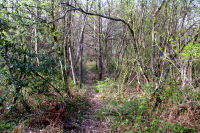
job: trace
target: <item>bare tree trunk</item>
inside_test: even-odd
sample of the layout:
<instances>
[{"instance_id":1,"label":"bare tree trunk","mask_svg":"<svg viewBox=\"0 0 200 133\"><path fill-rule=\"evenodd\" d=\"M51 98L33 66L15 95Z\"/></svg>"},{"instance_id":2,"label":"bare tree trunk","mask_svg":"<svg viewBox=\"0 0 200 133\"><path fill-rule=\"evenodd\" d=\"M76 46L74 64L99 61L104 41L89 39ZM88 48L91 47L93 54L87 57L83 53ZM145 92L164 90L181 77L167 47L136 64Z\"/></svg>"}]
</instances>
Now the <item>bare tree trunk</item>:
<instances>
[{"instance_id":1,"label":"bare tree trunk","mask_svg":"<svg viewBox=\"0 0 200 133\"><path fill-rule=\"evenodd\" d=\"M64 54L64 82L65 90L68 96L72 96L71 95L68 84L68 80L67 76L69 75L69 68L67 66L69 58L68 48L69 46L70 38L69 40L70 36L71 20L71 12L70 12L66 14L67 18L67 24L65 27L65 20L64 22L64 26L66 30L65 31L65 35L63 48L64 52L63 50ZM67 2L69 5L69 0Z\"/></svg>"},{"instance_id":2,"label":"bare tree trunk","mask_svg":"<svg viewBox=\"0 0 200 133\"><path fill-rule=\"evenodd\" d=\"M79 58L79 84L80 88L82 85L83 75L82 60L84 43L84 33L86 21L86 16L84 16L84 22L81 32L81 36L80 34L81 37L79 47L79 53L80 51Z\"/></svg>"},{"instance_id":3,"label":"bare tree trunk","mask_svg":"<svg viewBox=\"0 0 200 133\"><path fill-rule=\"evenodd\" d=\"M185 85L186 85L188 81L187 76L188 66L189 62L188 64L189 60L190 59L184 59L186 60L181 59L180 61L181 61L180 65L181 63L181 78L182 82L181 89L183 91L185 87Z\"/></svg>"},{"instance_id":4,"label":"bare tree trunk","mask_svg":"<svg viewBox=\"0 0 200 133\"><path fill-rule=\"evenodd\" d=\"M71 95L68 87L68 78L67 80L68 72L67 64L68 52L68 46L67 41L68 37L66 36L68 36L66 32L65 35L65 36L63 48L63 51L64 55L63 53L64 58L63 56L64 60L64 67L63 72L64 76L63 74L64 82L65 90L68 95Z\"/></svg>"},{"instance_id":5,"label":"bare tree trunk","mask_svg":"<svg viewBox=\"0 0 200 133\"><path fill-rule=\"evenodd\" d=\"M152 71L153 73L156 86L155 90L156 89L157 90L159 88L158 79L156 67L155 60L156 62L155 56L156 58L156 51L155 36L155 29L156 23L155 25L156 21L156 17L158 13L159 13L161 9L164 5L166 2L166 0L164 0L158 8L157 8L152 17L153 21L152 19L153 23L152 21Z\"/></svg>"},{"instance_id":6,"label":"bare tree trunk","mask_svg":"<svg viewBox=\"0 0 200 133\"><path fill-rule=\"evenodd\" d=\"M96 54L97 52L96 37L96 23L94 18L94 31L93 32L94 44L95 50L94 48L95 52L95 58L96 66L96 70L98 70L98 54Z\"/></svg>"},{"instance_id":7,"label":"bare tree trunk","mask_svg":"<svg viewBox=\"0 0 200 133\"><path fill-rule=\"evenodd\" d=\"M82 28L81 29L81 34L80 35L81 39L80 37L79 51L80 52L79 57L79 87L82 87L83 74L82 59L83 54L84 42L84 35L85 27L87 19L87 15L84 14L83 19L84 19ZM87 2L86 9L87 7L86 11L88 11L88 0L87 1Z\"/></svg>"},{"instance_id":8,"label":"bare tree trunk","mask_svg":"<svg viewBox=\"0 0 200 133\"><path fill-rule=\"evenodd\" d=\"M36 25L34 29L34 32L35 36L34 34L35 38L35 51L37 63L38 67L40 63L39 64L38 51L38 43L37 30L37 23L36 21ZM36 19L37 21L38 13L38 3L36 3Z\"/></svg>"},{"instance_id":9,"label":"bare tree trunk","mask_svg":"<svg viewBox=\"0 0 200 133\"><path fill-rule=\"evenodd\" d=\"M83 75L82 61L82 56L83 50L81 50L81 54L79 60L79 87L81 88L82 87Z\"/></svg>"},{"instance_id":10,"label":"bare tree trunk","mask_svg":"<svg viewBox=\"0 0 200 133\"><path fill-rule=\"evenodd\" d=\"M98 40L99 48L99 80L102 80L103 69L102 56L102 19L103 18L99 17L99 36ZM101 0L99 0L99 6L98 4L99 8L99 12L101 9Z\"/></svg>"},{"instance_id":11,"label":"bare tree trunk","mask_svg":"<svg viewBox=\"0 0 200 133\"><path fill-rule=\"evenodd\" d=\"M64 71L62 61L59 57L59 61L61 72L63 83L65 81L64 78Z\"/></svg>"},{"instance_id":12,"label":"bare tree trunk","mask_svg":"<svg viewBox=\"0 0 200 133\"><path fill-rule=\"evenodd\" d=\"M115 71L116 77L114 78L117 78L119 74L120 61L120 57L123 49L123 45L124 45L127 32L127 28L125 28L127 27L123 28L123 33L124 33L122 38L120 42L121 44L119 48L119 50L116 55L116 64ZM122 58L123 60L123 55ZM127 45L126 46L127 48Z\"/></svg>"},{"instance_id":13,"label":"bare tree trunk","mask_svg":"<svg viewBox=\"0 0 200 133\"><path fill-rule=\"evenodd\" d=\"M159 88L158 87L158 83L157 80L158 82L157 75L157 74L155 62L155 51L156 53L155 48L156 47L155 44L156 46L155 41L155 21L156 17L154 16L153 16L152 31L152 70L154 77L155 82L156 84L156 88L155 89Z\"/></svg>"},{"instance_id":14,"label":"bare tree trunk","mask_svg":"<svg viewBox=\"0 0 200 133\"><path fill-rule=\"evenodd\" d=\"M73 76L73 80L75 85L76 84L77 85L77 81L76 81L76 73L75 74L74 59L73 60L72 47L71 44L69 46L70 63L71 63L72 76ZM70 39L71 40L71 39ZM71 43L71 42L70 43Z\"/></svg>"}]
</instances>

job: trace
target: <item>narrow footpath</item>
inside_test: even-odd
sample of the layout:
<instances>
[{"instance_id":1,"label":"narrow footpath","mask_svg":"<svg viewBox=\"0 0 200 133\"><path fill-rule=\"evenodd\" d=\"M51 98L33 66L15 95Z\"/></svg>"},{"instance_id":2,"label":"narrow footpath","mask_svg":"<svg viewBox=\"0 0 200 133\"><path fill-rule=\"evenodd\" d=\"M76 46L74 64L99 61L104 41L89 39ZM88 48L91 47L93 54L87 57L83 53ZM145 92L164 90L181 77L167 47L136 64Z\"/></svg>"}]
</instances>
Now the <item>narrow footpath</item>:
<instances>
[{"instance_id":1,"label":"narrow footpath","mask_svg":"<svg viewBox=\"0 0 200 133\"><path fill-rule=\"evenodd\" d=\"M82 117L81 115L82 122L78 125L78 130L72 130L68 132L74 133L76 132L87 133L95 133L110 132L111 130L109 126L109 122L108 122L105 120L99 120L96 118L95 117L96 112L101 109L102 105L103 105L103 101L102 100L98 98L99 93L95 92L92 87L93 86L95 85L95 80L94 80L96 76L94 73L89 70L87 70L87 74L86 77L87 79L86 84L88 87L87 91L85 95L85 99L88 103L89 104L89 108L86 110L79 110L81 111L80 113L84 115Z\"/></svg>"}]
</instances>

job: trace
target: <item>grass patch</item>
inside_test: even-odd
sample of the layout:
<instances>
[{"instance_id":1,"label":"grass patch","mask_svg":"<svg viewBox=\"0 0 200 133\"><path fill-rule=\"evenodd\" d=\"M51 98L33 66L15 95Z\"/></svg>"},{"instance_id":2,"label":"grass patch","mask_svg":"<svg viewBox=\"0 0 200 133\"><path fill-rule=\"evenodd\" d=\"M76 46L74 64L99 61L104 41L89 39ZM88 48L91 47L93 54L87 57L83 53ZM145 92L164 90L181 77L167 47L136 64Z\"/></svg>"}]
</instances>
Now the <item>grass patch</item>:
<instances>
[{"instance_id":1,"label":"grass patch","mask_svg":"<svg viewBox=\"0 0 200 133\"><path fill-rule=\"evenodd\" d=\"M155 95L159 98L154 98L151 94L155 91L149 86L144 86L143 90L143 94L140 95L132 93L127 95L127 93L120 84L111 79L107 78L107 79L103 81L99 81L95 87L95 88L100 94L100 98L102 98L105 103L101 109L96 114L97 119L108 119L111 121L110 125L113 131L120 132L171 132L177 133L182 132L198 132L198 127L200 122L198 118L191 115L195 113L195 116L199 116L198 112L199 110L199 93L187 89L181 93L179 88L173 87L167 88L166 85L164 89ZM191 104L184 101L184 97L187 93L191 95L187 95L189 99L195 101ZM157 101L158 99L162 101ZM189 113L192 112L192 114Z\"/></svg>"},{"instance_id":2,"label":"grass patch","mask_svg":"<svg viewBox=\"0 0 200 133\"><path fill-rule=\"evenodd\" d=\"M87 66L88 69L92 72L96 74L100 73L99 72L97 68L96 67L96 62L94 62L96 61L88 62L84 65Z\"/></svg>"}]
</instances>

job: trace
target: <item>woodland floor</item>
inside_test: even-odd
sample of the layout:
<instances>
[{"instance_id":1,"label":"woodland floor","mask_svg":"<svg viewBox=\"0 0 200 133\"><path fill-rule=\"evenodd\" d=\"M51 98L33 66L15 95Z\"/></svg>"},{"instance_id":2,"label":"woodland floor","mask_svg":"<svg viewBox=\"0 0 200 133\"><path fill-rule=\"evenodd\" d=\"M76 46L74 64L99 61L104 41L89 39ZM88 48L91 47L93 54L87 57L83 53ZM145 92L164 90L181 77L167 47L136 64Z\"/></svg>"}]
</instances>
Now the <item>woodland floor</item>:
<instances>
[{"instance_id":1,"label":"woodland floor","mask_svg":"<svg viewBox=\"0 0 200 133\"><path fill-rule=\"evenodd\" d=\"M5 132L22 133L32 132L37 133L54 133L58 132L71 133L96 133L119 132L128 131L137 132L145 127L149 128L149 131L156 131L160 127L165 126L165 132L191 132L196 130L188 128L181 130L185 125L191 127L199 128L199 106L197 105L183 104L185 105L171 105L167 108L162 107L163 111L154 111L158 114L153 114L154 119L158 117L158 121L152 125L148 126L145 122L137 120L140 117L142 117L149 122L153 121L151 117L148 113L148 107L152 107L145 104L140 105L140 101L143 102L138 93L142 93L140 91L134 92L123 90L125 92L122 93L116 89L116 82L107 82L105 86L102 87L97 80L97 73L91 68L95 68L94 66L88 65L86 70L84 73L84 83L81 89L77 87L71 89L73 96L71 100L64 104L57 102L54 107L52 102L50 101L51 104L45 104L45 109L38 109L37 113L32 114L23 119L18 116L21 120L13 126L10 126L11 130L3 131ZM181 123L185 124L183 126L179 126L180 130L172 123ZM19 114L15 113L10 115L11 118L4 121L11 121L15 118L14 114ZM3 115L0 114L0 133L2 127L1 120L3 120ZM170 123L172 127L170 127L164 123L159 121L164 120ZM127 120L130 119L130 123L124 125L123 120ZM123 101L119 100L124 99L124 95L131 98ZM136 128L134 128L134 123L138 124L140 121L140 125ZM129 95L133 93L135 97L141 101L134 100L134 96ZM98 90L98 87L105 90L104 91ZM142 114L139 113L144 110ZM164 106L169 104L163 104ZM181 112L178 110L184 110ZM152 129L150 128L155 128L156 130ZM139 131L145 131L144 129ZM199 132L198 128L196 131ZM30 119L27 118L30 116Z\"/></svg>"},{"instance_id":2,"label":"woodland floor","mask_svg":"<svg viewBox=\"0 0 200 133\"><path fill-rule=\"evenodd\" d=\"M56 103L55 106L49 105L43 110L38 110L37 113L34 113L30 115L18 116L19 113L12 113L8 116L12 117L3 119L3 115L0 115L0 133L2 130L1 123L1 119L5 121L14 121L10 118L13 118L15 114L17 119L18 118L22 120L26 117L30 116L30 119L27 119L27 125L26 122L24 122L11 126L11 131L15 133L23 133L32 132L36 133L45 132L52 132L52 133L56 132L79 133L96 133L109 132L112 130L109 126L109 121L105 119L105 120L98 119L96 116L97 113L103 106L105 104L101 98L99 98L100 93L96 92L94 88L96 84L97 75L96 72L92 72L91 68L89 67L88 67L85 72L84 81L85 79L84 84L82 89L79 89L80 92L77 92L77 97L75 93L74 95L71 104L69 101L68 107L62 106L63 104ZM10 132L9 128L7 131L5 130L2 132ZM37 114L41 112L41 117ZM83 94L79 94L82 90ZM53 104L53 102L50 103ZM7 123L9 122L4 122Z\"/></svg>"},{"instance_id":3,"label":"woodland floor","mask_svg":"<svg viewBox=\"0 0 200 133\"><path fill-rule=\"evenodd\" d=\"M91 87L94 86L96 84L94 79L97 75L89 69L88 68L87 73L85 78L87 79L86 82L87 90L84 97L85 100L88 104L89 105L87 109L85 110L79 110L78 113L83 115L77 119L78 118L72 118L70 122L69 120L69 123L65 123L69 126L71 125L72 129L68 128L67 132L71 132L71 133L75 132L92 133L99 133L112 131L111 130L109 126L109 122L105 120L99 120L96 118L95 117L95 113L99 110L100 110L103 104L104 104L102 100L98 97L99 95L99 93L94 91L95 90ZM77 121L80 121L81 118L81 123L77 124ZM75 125L76 129L73 129L73 125Z\"/></svg>"}]
</instances>

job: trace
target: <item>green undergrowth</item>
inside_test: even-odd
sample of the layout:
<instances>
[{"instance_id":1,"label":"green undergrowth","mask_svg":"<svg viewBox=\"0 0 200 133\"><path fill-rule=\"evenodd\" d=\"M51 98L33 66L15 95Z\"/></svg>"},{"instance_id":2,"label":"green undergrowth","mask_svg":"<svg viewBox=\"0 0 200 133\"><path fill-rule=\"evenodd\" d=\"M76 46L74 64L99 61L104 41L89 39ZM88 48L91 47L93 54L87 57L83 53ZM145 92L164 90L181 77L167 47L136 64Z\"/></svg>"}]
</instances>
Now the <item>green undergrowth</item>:
<instances>
[{"instance_id":1,"label":"green undergrowth","mask_svg":"<svg viewBox=\"0 0 200 133\"><path fill-rule=\"evenodd\" d=\"M15 125L15 123L13 122L8 122L0 121L0 131L5 131L9 129Z\"/></svg>"},{"instance_id":2,"label":"green undergrowth","mask_svg":"<svg viewBox=\"0 0 200 133\"><path fill-rule=\"evenodd\" d=\"M43 95L39 93L33 95L33 99L25 95L23 96L26 96L27 102L31 107L31 113L27 113L24 109L22 105L18 102L14 105L11 100L7 102L4 100L4 96L0 98L0 103L1 101L2 105L0 105L0 132L25 132L25 130L38 132L41 130L49 132L56 132L60 131L64 123L76 119L78 124L82 122L83 111L81 110L86 110L89 108L89 104L87 100L86 99L87 95L86 93L87 89L87 85L83 85L82 88L75 86L71 80L70 78L69 80L69 84L72 95L72 97L71 98L63 97L59 96L57 93L51 90L47 93L47 92ZM60 90L61 94L64 94L64 90ZM11 96L7 97L11 99ZM62 129L63 133L65 129ZM58 86L60 85L54 84ZM58 84L60 83L59 81Z\"/></svg>"},{"instance_id":3,"label":"green undergrowth","mask_svg":"<svg viewBox=\"0 0 200 133\"><path fill-rule=\"evenodd\" d=\"M96 66L96 62L94 61L90 61L92 62L86 62L85 67L87 66L88 70L89 70L93 73L98 74L99 71L98 70Z\"/></svg>"},{"instance_id":4,"label":"green undergrowth","mask_svg":"<svg viewBox=\"0 0 200 133\"><path fill-rule=\"evenodd\" d=\"M132 133L133 132L172 132L176 133L183 132L197 132L199 127L198 126L199 120L191 117L189 112L193 112L193 116L200 106L199 105L199 92L186 89L185 91L181 92L179 88L174 86L175 87L166 86L164 85L162 90L156 92L156 96L153 96L154 90L150 85L146 85L141 89L143 90L141 94L136 94L131 91L133 88L127 88L123 85L117 82L112 79L107 78L103 81L99 81L95 87L95 91L100 93L99 98L103 99L105 103L100 111L95 114L98 119L105 119L111 121L110 126L113 131L128 132ZM192 104L187 102L193 100Z\"/></svg>"}]
</instances>

